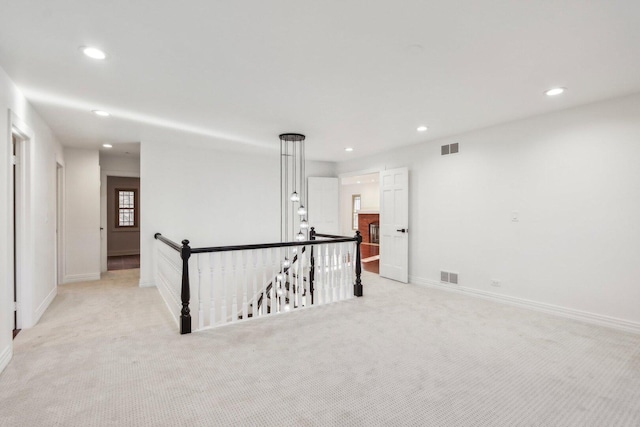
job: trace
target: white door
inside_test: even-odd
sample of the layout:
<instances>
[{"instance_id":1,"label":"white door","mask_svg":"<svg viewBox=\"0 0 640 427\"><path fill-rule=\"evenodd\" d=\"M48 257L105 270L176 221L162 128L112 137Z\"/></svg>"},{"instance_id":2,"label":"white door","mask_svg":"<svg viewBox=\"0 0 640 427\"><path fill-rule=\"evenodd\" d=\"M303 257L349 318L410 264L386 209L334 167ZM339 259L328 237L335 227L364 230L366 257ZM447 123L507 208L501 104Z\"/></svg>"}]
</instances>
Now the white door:
<instances>
[{"instance_id":1,"label":"white door","mask_svg":"<svg viewBox=\"0 0 640 427\"><path fill-rule=\"evenodd\" d=\"M407 283L408 281L408 170L406 167L395 169L380 171L380 267L379 271L380 276Z\"/></svg>"},{"instance_id":2,"label":"white door","mask_svg":"<svg viewBox=\"0 0 640 427\"><path fill-rule=\"evenodd\" d=\"M310 226L315 228L316 233L339 235L339 183L338 178L326 177L309 177L307 183L308 187L308 221Z\"/></svg>"}]
</instances>

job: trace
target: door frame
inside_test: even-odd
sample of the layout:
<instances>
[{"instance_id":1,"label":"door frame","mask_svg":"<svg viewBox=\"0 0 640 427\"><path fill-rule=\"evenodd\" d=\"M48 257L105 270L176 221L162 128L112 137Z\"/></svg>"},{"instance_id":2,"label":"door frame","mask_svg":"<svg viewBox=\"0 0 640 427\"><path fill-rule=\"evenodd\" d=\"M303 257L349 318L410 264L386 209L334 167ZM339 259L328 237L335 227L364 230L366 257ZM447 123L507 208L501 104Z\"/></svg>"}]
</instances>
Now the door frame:
<instances>
[{"instance_id":1,"label":"door frame","mask_svg":"<svg viewBox=\"0 0 640 427\"><path fill-rule=\"evenodd\" d=\"M100 241L101 249L101 257L100 261L101 265L101 273L107 272L107 261L108 255L107 238L108 234L107 213L107 179L109 176L118 177L127 177L140 178L140 172L105 170L101 168L100 172L101 176L100 181L100 227L101 243Z\"/></svg>"},{"instance_id":2,"label":"door frame","mask_svg":"<svg viewBox=\"0 0 640 427\"><path fill-rule=\"evenodd\" d=\"M339 200L340 214L340 219L339 224L340 230L344 230L344 227L342 215L342 178L361 175L378 174L385 169L375 168L370 168L362 170L346 172L338 174L339 184L340 191L339 192L340 202Z\"/></svg>"},{"instance_id":3,"label":"door frame","mask_svg":"<svg viewBox=\"0 0 640 427\"><path fill-rule=\"evenodd\" d=\"M32 130L14 113L9 109L8 131L7 158L9 163L8 174L9 189L11 202L7 204L7 216L9 220L7 224L9 250L7 254L7 282L12 283L15 276L16 281L17 329L31 328L35 322L33 315L33 298L32 275L34 260L34 237L31 231L33 226L31 179L31 148L35 140L35 136ZM15 134L18 146L16 152L19 160L16 166L16 182L14 186L12 155L13 156L12 138ZM18 215L14 216L14 205L13 201L14 187L16 194L15 211ZM13 260L14 255L16 257L15 272ZM15 236L12 228L15 220ZM16 249L14 253L14 240Z\"/></svg>"},{"instance_id":4,"label":"door frame","mask_svg":"<svg viewBox=\"0 0 640 427\"><path fill-rule=\"evenodd\" d=\"M55 259L55 275L56 285L61 285L64 281L65 274L64 249L64 204L65 200L64 195L65 181L64 168L64 164L57 160L56 161L56 236Z\"/></svg>"}]
</instances>

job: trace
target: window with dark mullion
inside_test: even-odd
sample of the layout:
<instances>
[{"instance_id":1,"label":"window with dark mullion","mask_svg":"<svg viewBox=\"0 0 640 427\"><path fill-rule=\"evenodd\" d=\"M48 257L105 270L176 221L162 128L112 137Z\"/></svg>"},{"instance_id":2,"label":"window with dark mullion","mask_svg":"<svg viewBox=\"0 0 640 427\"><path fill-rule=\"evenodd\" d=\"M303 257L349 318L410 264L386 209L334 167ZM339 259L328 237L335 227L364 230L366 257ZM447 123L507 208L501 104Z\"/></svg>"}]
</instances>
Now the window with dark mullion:
<instances>
[{"instance_id":1,"label":"window with dark mullion","mask_svg":"<svg viewBox=\"0 0 640 427\"><path fill-rule=\"evenodd\" d=\"M116 227L120 228L133 227L137 227L137 189L116 189L116 223Z\"/></svg>"}]
</instances>

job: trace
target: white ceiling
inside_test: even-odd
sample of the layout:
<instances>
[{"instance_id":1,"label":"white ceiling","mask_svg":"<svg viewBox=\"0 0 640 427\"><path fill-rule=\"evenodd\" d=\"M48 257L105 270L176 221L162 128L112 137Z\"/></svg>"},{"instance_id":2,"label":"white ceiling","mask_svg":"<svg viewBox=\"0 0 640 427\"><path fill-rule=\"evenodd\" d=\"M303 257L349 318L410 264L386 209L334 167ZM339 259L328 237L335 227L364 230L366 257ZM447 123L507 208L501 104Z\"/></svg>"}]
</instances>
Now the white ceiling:
<instances>
[{"instance_id":1,"label":"white ceiling","mask_svg":"<svg viewBox=\"0 0 640 427\"><path fill-rule=\"evenodd\" d=\"M302 132L308 136L307 158L338 161L542 113L640 91L640 4L637 0L483 1L246 0L230 1L194 0L186 1L0 0L0 64L28 97L65 145L98 147L105 142L117 143L164 140L244 149L279 148L279 132ZM99 46L110 55L102 63L84 57L77 48L82 45ZM567 93L554 99L543 96L543 91L554 86L567 86ZM88 113L92 108L110 111L114 116L104 120ZM417 125L429 125L427 133L416 133ZM345 146L354 146L355 152L345 153Z\"/></svg>"}]
</instances>

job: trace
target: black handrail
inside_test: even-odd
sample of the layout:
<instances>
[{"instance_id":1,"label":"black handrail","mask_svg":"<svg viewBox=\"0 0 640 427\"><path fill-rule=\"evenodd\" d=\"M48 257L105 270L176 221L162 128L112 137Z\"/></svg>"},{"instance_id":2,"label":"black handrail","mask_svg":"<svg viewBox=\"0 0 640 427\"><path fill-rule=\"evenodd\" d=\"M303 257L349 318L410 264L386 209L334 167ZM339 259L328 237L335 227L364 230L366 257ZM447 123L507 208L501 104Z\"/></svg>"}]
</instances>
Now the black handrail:
<instances>
[{"instance_id":1,"label":"black handrail","mask_svg":"<svg viewBox=\"0 0 640 427\"><path fill-rule=\"evenodd\" d=\"M165 238L161 233L155 233L154 238L161 241L169 246L175 250L179 252L181 251L181 245L178 244L169 239Z\"/></svg>"},{"instance_id":2,"label":"black handrail","mask_svg":"<svg viewBox=\"0 0 640 427\"><path fill-rule=\"evenodd\" d=\"M355 237L351 237L351 238L344 236L337 235L325 234L316 233L315 236L317 237L321 237L333 239L341 239L345 238L353 240L355 240Z\"/></svg>"},{"instance_id":3,"label":"black handrail","mask_svg":"<svg viewBox=\"0 0 640 427\"><path fill-rule=\"evenodd\" d=\"M285 242L281 242L262 244L256 244L212 247L192 248L192 254L199 253L221 252L245 250L264 249L281 247L304 246L309 246L323 244L327 243L327 241L321 240L322 241L314 240L309 240L307 241ZM340 236L342 238L330 240L332 243L354 242L358 240L354 237L350 238Z\"/></svg>"}]
</instances>

